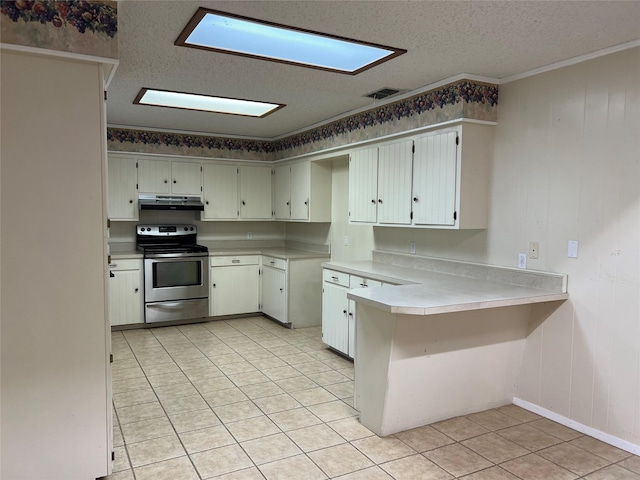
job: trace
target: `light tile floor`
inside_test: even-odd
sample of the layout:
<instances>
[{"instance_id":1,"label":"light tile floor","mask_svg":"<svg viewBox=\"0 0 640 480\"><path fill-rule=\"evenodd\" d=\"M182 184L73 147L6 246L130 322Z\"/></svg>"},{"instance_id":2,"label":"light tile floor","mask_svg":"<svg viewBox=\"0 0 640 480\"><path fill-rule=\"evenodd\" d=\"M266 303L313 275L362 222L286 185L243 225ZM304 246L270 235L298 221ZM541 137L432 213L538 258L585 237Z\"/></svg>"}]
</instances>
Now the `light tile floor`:
<instances>
[{"instance_id":1,"label":"light tile floor","mask_svg":"<svg viewBox=\"0 0 640 480\"><path fill-rule=\"evenodd\" d=\"M357 411L352 408L354 364L327 349L320 339L320 328L289 330L261 316L183 326L113 332L114 473L108 480L196 480L213 478L231 480L318 480L332 478L355 480L399 479L545 480L585 478L591 480L640 480L640 458L512 405L452 419L380 439L359 423Z\"/></svg>"}]
</instances>

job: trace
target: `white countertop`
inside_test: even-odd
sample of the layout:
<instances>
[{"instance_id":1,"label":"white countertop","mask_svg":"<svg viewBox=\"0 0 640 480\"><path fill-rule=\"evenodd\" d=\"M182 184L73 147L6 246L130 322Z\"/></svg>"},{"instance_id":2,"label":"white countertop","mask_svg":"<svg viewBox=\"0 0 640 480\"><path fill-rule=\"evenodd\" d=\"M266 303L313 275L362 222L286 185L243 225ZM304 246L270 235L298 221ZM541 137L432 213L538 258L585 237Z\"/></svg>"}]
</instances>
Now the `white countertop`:
<instances>
[{"instance_id":1,"label":"white countertop","mask_svg":"<svg viewBox=\"0 0 640 480\"><path fill-rule=\"evenodd\" d=\"M568 294L559 290L551 290L518 285L492 280L474 278L413 268L380 263L362 261L360 262L323 262L323 267L346 273L357 275L393 284L375 288L361 288L353 289L348 292L348 298L367 305L392 313L414 315L428 315L473 310L554 301L563 301L568 298ZM545 272L530 272L534 275L539 275Z\"/></svg>"}]
</instances>

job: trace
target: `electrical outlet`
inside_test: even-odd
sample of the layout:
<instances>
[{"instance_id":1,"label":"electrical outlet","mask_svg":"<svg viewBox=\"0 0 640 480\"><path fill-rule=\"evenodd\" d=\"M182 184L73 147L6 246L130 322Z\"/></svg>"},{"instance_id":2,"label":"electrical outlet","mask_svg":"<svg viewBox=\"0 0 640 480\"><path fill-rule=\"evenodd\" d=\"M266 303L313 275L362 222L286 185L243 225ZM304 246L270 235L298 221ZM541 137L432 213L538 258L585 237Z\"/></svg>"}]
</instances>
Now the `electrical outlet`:
<instances>
[{"instance_id":1,"label":"electrical outlet","mask_svg":"<svg viewBox=\"0 0 640 480\"><path fill-rule=\"evenodd\" d=\"M344 246L349 246L349 237L348 235L344 235Z\"/></svg>"},{"instance_id":2,"label":"electrical outlet","mask_svg":"<svg viewBox=\"0 0 640 480\"><path fill-rule=\"evenodd\" d=\"M410 244L410 252L411 254L415 254L416 252L416 245L414 241L411 241Z\"/></svg>"},{"instance_id":3,"label":"electrical outlet","mask_svg":"<svg viewBox=\"0 0 640 480\"><path fill-rule=\"evenodd\" d=\"M252 233L250 230L248 233L247 231L247 239L249 239L249 240L253 238Z\"/></svg>"},{"instance_id":4,"label":"electrical outlet","mask_svg":"<svg viewBox=\"0 0 640 480\"><path fill-rule=\"evenodd\" d=\"M522 269L526 269L527 259L527 255L524 253L519 253L518 256L518 268Z\"/></svg>"},{"instance_id":5,"label":"electrical outlet","mask_svg":"<svg viewBox=\"0 0 640 480\"><path fill-rule=\"evenodd\" d=\"M529 245L529 258L532 259L538 259L539 257L539 242L530 242Z\"/></svg>"}]
</instances>

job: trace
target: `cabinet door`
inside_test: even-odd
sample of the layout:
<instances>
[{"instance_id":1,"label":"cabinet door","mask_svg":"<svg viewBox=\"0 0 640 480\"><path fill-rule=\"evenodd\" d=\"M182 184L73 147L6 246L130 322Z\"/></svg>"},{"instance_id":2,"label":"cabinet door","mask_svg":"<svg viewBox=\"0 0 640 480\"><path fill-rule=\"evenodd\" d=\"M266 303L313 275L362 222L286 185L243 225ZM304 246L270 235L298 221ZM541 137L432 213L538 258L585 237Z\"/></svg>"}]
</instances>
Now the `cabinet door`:
<instances>
[{"instance_id":1,"label":"cabinet door","mask_svg":"<svg viewBox=\"0 0 640 480\"><path fill-rule=\"evenodd\" d=\"M262 277L262 312L271 317L283 323L287 323L286 306L286 272L268 267L264 267Z\"/></svg>"},{"instance_id":2,"label":"cabinet door","mask_svg":"<svg viewBox=\"0 0 640 480\"><path fill-rule=\"evenodd\" d=\"M169 194L170 190L171 164L169 160L150 158L140 158L138 161L138 189L139 193L148 193Z\"/></svg>"},{"instance_id":3,"label":"cabinet door","mask_svg":"<svg viewBox=\"0 0 640 480\"><path fill-rule=\"evenodd\" d=\"M240 184L240 217L243 219L272 219L271 175L271 167L253 166L239 166Z\"/></svg>"},{"instance_id":4,"label":"cabinet door","mask_svg":"<svg viewBox=\"0 0 640 480\"><path fill-rule=\"evenodd\" d=\"M375 223L377 220L377 201L378 197L377 190L378 180L377 182L378 147L356 151L350 155L349 172L349 220L352 222Z\"/></svg>"},{"instance_id":5,"label":"cabinet door","mask_svg":"<svg viewBox=\"0 0 640 480\"><path fill-rule=\"evenodd\" d=\"M454 225L455 221L454 216L456 205L456 173L457 157L456 132L452 131L423 137L416 139L413 180L413 223L417 225Z\"/></svg>"},{"instance_id":6,"label":"cabinet door","mask_svg":"<svg viewBox=\"0 0 640 480\"><path fill-rule=\"evenodd\" d=\"M309 220L310 183L310 162L303 162L291 165L291 220Z\"/></svg>"},{"instance_id":7,"label":"cabinet door","mask_svg":"<svg viewBox=\"0 0 640 480\"><path fill-rule=\"evenodd\" d=\"M291 194L291 168L290 164L285 166L280 166L275 168L274 173L274 206L275 218L279 220L287 220L291 218Z\"/></svg>"},{"instance_id":8,"label":"cabinet door","mask_svg":"<svg viewBox=\"0 0 640 480\"><path fill-rule=\"evenodd\" d=\"M204 211L202 215L202 219L212 220L216 219L225 220L237 219L239 214L238 207L238 167L231 165L217 165L205 164L203 167L203 193Z\"/></svg>"},{"instance_id":9,"label":"cabinet door","mask_svg":"<svg viewBox=\"0 0 640 480\"><path fill-rule=\"evenodd\" d=\"M210 283L211 281L210 312L212 316L259 312L259 265L242 265L240 266L224 266L211 268Z\"/></svg>"},{"instance_id":10,"label":"cabinet door","mask_svg":"<svg viewBox=\"0 0 640 480\"><path fill-rule=\"evenodd\" d=\"M109 206L108 215L111 220L138 220L137 188L136 185L136 162L134 158L128 157L109 157L108 162L108 194Z\"/></svg>"},{"instance_id":11,"label":"cabinet door","mask_svg":"<svg viewBox=\"0 0 640 480\"><path fill-rule=\"evenodd\" d=\"M172 180L171 189L171 193L178 195L201 195L202 191L202 168L200 163L196 162L171 161L171 168Z\"/></svg>"},{"instance_id":12,"label":"cabinet door","mask_svg":"<svg viewBox=\"0 0 640 480\"><path fill-rule=\"evenodd\" d=\"M413 141L406 141L379 147L378 160L378 223L385 224L411 224L411 204Z\"/></svg>"},{"instance_id":13,"label":"cabinet door","mask_svg":"<svg viewBox=\"0 0 640 480\"><path fill-rule=\"evenodd\" d=\"M142 323L143 319L142 275L140 270L124 270L120 271L111 271L112 277L110 278L109 287L109 299L110 311L109 312L111 325L118 325Z\"/></svg>"},{"instance_id":14,"label":"cabinet door","mask_svg":"<svg viewBox=\"0 0 640 480\"><path fill-rule=\"evenodd\" d=\"M349 331L348 310L347 289L343 287L325 282L323 286L322 307L322 339L324 343L337 350L345 354L349 353Z\"/></svg>"}]
</instances>

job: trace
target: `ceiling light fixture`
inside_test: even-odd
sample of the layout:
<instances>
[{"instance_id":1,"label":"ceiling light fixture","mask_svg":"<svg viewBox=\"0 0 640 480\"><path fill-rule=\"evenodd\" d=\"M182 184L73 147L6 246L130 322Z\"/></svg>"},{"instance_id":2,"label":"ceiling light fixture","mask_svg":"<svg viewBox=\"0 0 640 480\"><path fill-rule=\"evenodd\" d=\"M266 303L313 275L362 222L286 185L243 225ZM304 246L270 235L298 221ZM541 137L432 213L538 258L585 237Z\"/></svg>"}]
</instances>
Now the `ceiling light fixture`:
<instances>
[{"instance_id":1,"label":"ceiling light fixture","mask_svg":"<svg viewBox=\"0 0 640 480\"><path fill-rule=\"evenodd\" d=\"M403 54L406 50L374 44L253 19L200 7L175 42L175 45L208 50L289 64L354 75Z\"/></svg>"},{"instance_id":2,"label":"ceiling light fixture","mask_svg":"<svg viewBox=\"0 0 640 480\"><path fill-rule=\"evenodd\" d=\"M143 105L184 109L208 112L246 116L262 118L285 106L281 104L269 103L247 100L170 91L142 88L136 97L133 103Z\"/></svg>"}]
</instances>

